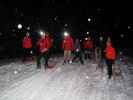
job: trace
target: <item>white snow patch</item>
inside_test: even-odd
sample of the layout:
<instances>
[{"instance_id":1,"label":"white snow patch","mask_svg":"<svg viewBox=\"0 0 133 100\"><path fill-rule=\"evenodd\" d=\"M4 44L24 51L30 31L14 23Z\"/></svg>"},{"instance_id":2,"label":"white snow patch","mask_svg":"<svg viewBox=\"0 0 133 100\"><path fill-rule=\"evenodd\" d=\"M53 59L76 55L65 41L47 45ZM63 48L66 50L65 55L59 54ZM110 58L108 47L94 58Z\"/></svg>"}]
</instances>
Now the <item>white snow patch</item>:
<instances>
[{"instance_id":1,"label":"white snow patch","mask_svg":"<svg viewBox=\"0 0 133 100\"><path fill-rule=\"evenodd\" d=\"M58 59L60 60L56 66L54 68L46 70L42 69L40 71L36 71L36 66L35 64L27 65L21 64L16 62L5 66L6 68L0 70L0 77L4 79L0 79L1 83L0 84L1 87L3 81L7 79L10 86L0 93L0 100L133 100L133 90L132 92L133 87L130 83L132 82L130 72L127 67L129 66L120 65L124 76L124 79L116 80L116 81L112 79L108 80L105 66L103 73L98 69L96 72L95 68L96 70L96 64L92 64L91 62L86 63L85 65L71 64L62 65L62 60ZM24 80L15 81L18 78L22 77L23 76L27 77L23 79ZM10 80L14 80L15 83L13 85L10 81ZM28 78L27 76L31 73L34 73L29 77ZM13 72L16 71L18 72Z\"/></svg>"}]
</instances>

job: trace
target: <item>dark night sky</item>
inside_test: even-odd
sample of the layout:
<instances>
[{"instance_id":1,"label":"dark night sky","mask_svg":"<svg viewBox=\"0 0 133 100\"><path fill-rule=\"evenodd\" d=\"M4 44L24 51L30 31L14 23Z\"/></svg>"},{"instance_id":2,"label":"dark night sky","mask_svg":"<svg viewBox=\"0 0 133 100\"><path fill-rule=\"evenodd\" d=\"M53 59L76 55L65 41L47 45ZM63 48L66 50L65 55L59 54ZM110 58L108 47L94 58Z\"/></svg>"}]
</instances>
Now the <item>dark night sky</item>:
<instances>
[{"instance_id":1,"label":"dark night sky","mask_svg":"<svg viewBox=\"0 0 133 100\"><path fill-rule=\"evenodd\" d=\"M17 23L28 24L32 24L35 28L37 21L42 26L46 28L47 26L48 31L52 32L60 32L66 22L68 24L73 28L68 28L74 32L78 32L82 31L86 32L89 28L91 30L95 29L101 31L114 31L114 36L119 37L120 33L128 33L128 38L130 38L128 42L131 42L132 38L132 31L128 32L128 28L127 30L128 25L130 25L132 29L133 25L133 18L132 14L133 10L132 3L128 2L128 3L120 1L121 2L111 1L101 2L101 0L97 1L81 0L77 0L75 3L75 0L35 0L37 1L29 0L2 0L4 1L0 1L0 10L1 14L0 19L0 31L4 33L8 33L10 36L11 34L12 33L8 32L10 26L12 26ZM90 17L93 19L92 23L88 23L87 19ZM57 15L57 22L52 21L54 22L51 23L51 19L53 20ZM47 23L50 22L51 24Z\"/></svg>"},{"instance_id":2,"label":"dark night sky","mask_svg":"<svg viewBox=\"0 0 133 100\"><path fill-rule=\"evenodd\" d=\"M37 17L50 15L57 16L55 15L68 16L76 16L77 19L79 23L84 23L84 19L88 17L89 16L101 16L98 18L102 17L102 22L105 23L113 23L114 21L118 22L117 20L117 16L121 16L120 17L123 23L127 22L128 24L128 19L130 22L132 18L131 16L132 8L130 5L126 5L124 1L124 3L120 2L110 2L92 1L94 2L87 0L80 0L76 2L75 2L71 0L35 0L37 1L29 0L3 0L3 3L2 0L0 4L1 6L1 11L3 11L6 13L1 13L5 15L2 15L5 19L8 18L12 20L14 18L16 11L16 7L18 13L23 13L25 17L26 16L33 16ZM100 8L100 10L97 9ZM5 17L6 15L6 18Z\"/></svg>"},{"instance_id":3,"label":"dark night sky","mask_svg":"<svg viewBox=\"0 0 133 100\"><path fill-rule=\"evenodd\" d=\"M125 29L122 27L127 27L128 25L133 23L132 13L132 7L128 1L128 3L120 1L121 2L111 1L112 2L108 1L105 2L97 1L81 0L75 1L77 2L70 0L35 0L37 1L29 0L4 0L0 2L0 10L2 13L0 17L0 21L1 21L0 25L3 26L4 28L3 24L5 25L10 22L10 23L19 20L23 21L24 23L29 21L29 23L31 22L35 23L31 20L38 20L38 21L43 24L48 22L49 17L54 18L55 16L59 16L58 18L61 22L62 23L61 25L67 22L72 24L77 28L88 27L92 27L89 25L88 26L87 18L90 17L94 18L94 21L97 26L97 27L102 26L101 29L105 27L113 27L116 23L116 26L119 26L119 29ZM18 18L21 16L23 16L23 18ZM91 24L93 28L94 25ZM2 27L0 29L4 29Z\"/></svg>"},{"instance_id":4,"label":"dark night sky","mask_svg":"<svg viewBox=\"0 0 133 100\"><path fill-rule=\"evenodd\" d=\"M112 22L113 18L112 20L110 19L112 16L116 16L118 15L122 17L126 17L127 18L131 16L132 8L129 4L127 6L125 2L124 3L120 2L108 2L110 1L105 2L97 1L92 1L94 2L87 0L78 0L75 2L71 0L35 0L37 1L29 0L3 0L3 3L1 0L1 6L3 6L4 11L7 12L10 17L14 15L16 7L18 12L22 12L25 16L33 16L37 17L51 15L58 15L71 16L75 16L80 18L77 20L80 20L90 15L98 15L98 14L102 16L106 23L106 21L108 21ZM102 10L98 11L98 9L99 8ZM126 21L128 20L126 19L122 19ZM2 15L5 16L7 15Z\"/></svg>"}]
</instances>

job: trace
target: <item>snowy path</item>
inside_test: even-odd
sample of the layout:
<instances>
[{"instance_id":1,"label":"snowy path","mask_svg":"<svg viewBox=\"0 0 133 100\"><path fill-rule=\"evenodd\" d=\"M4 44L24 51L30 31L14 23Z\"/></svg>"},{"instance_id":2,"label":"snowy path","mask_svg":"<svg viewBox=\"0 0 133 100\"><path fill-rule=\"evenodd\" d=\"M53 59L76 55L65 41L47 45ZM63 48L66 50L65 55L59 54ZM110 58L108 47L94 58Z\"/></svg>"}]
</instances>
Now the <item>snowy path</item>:
<instances>
[{"instance_id":1,"label":"snowy path","mask_svg":"<svg viewBox=\"0 0 133 100\"><path fill-rule=\"evenodd\" d=\"M106 74L106 68L103 74L98 70L96 72L96 64L92 64L91 62L82 66L81 65L77 63L77 64L66 65L62 66L61 61L56 65L56 67L52 69L49 69L45 72L43 69L39 72L35 71L34 74L29 77L22 80L16 82L9 87L2 91L0 95L0 100L133 100L133 74L132 72L131 74L126 65L123 65L122 68L124 78L122 81L121 79L117 80L108 80ZM130 68L131 67L132 68L133 66L128 67Z\"/></svg>"}]
</instances>

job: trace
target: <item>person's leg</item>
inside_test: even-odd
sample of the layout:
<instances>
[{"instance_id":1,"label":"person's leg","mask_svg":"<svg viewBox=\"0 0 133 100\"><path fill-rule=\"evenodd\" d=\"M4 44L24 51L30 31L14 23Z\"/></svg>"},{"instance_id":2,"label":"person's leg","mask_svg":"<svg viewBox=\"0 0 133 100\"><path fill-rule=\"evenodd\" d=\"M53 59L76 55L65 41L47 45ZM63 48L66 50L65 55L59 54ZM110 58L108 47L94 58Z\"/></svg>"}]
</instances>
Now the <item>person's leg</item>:
<instances>
[{"instance_id":1,"label":"person's leg","mask_svg":"<svg viewBox=\"0 0 133 100\"><path fill-rule=\"evenodd\" d=\"M92 59L93 53L91 48L89 49L88 50L88 59Z\"/></svg>"},{"instance_id":2,"label":"person's leg","mask_svg":"<svg viewBox=\"0 0 133 100\"><path fill-rule=\"evenodd\" d=\"M109 76L111 79L112 75L112 61L110 61L109 73Z\"/></svg>"},{"instance_id":3,"label":"person's leg","mask_svg":"<svg viewBox=\"0 0 133 100\"><path fill-rule=\"evenodd\" d=\"M88 49L87 52L87 59L90 59L90 49Z\"/></svg>"},{"instance_id":4,"label":"person's leg","mask_svg":"<svg viewBox=\"0 0 133 100\"><path fill-rule=\"evenodd\" d=\"M73 63L77 57L76 56L75 54L72 60Z\"/></svg>"},{"instance_id":5,"label":"person's leg","mask_svg":"<svg viewBox=\"0 0 133 100\"><path fill-rule=\"evenodd\" d=\"M108 77L109 79L109 60L106 59L107 71Z\"/></svg>"},{"instance_id":6,"label":"person's leg","mask_svg":"<svg viewBox=\"0 0 133 100\"><path fill-rule=\"evenodd\" d=\"M43 56L43 54L38 54L37 57L37 69L40 69L41 67L41 59Z\"/></svg>"},{"instance_id":7,"label":"person's leg","mask_svg":"<svg viewBox=\"0 0 133 100\"><path fill-rule=\"evenodd\" d=\"M26 51L27 50L23 49L23 56L22 61L24 62L26 59Z\"/></svg>"},{"instance_id":8,"label":"person's leg","mask_svg":"<svg viewBox=\"0 0 133 100\"><path fill-rule=\"evenodd\" d=\"M23 61L26 61L28 57L29 53L28 55L28 49L26 49L28 48L24 49L24 56Z\"/></svg>"},{"instance_id":9,"label":"person's leg","mask_svg":"<svg viewBox=\"0 0 133 100\"><path fill-rule=\"evenodd\" d=\"M97 48L95 48L95 62L97 63L98 62L98 58L99 56L98 57L99 53L99 49Z\"/></svg>"},{"instance_id":10,"label":"person's leg","mask_svg":"<svg viewBox=\"0 0 133 100\"><path fill-rule=\"evenodd\" d=\"M77 58L77 51L76 53L75 51L74 56L72 60L73 63Z\"/></svg>"},{"instance_id":11,"label":"person's leg","mask_svg":"<svg viewBox=\"0 0 133 100\"><path fill-rule=\"evenodd\" d=\"M45 54L45 70L48 66L48 62L49 56L49 52L48 50Z\"/></svg>"},{"instance_id":12,"label":"person's leg","mask_svg":"<svg viewBox=\"0 0 133 100\"><path fill-rule=\"evenodd\" d=\"M82 65L83 63L84 65L84 62L82 58L82 55L81 50L78 55L79 59Z\"/></svg>"},{"instance_id":13,"label":"person's leg","mask_svg":"<svg viewBox=\"0 0 133 100\"><path fill-rule=\"evenodd\" d=\"M95 57L95 51L92 47L91 52L91 59L94 59Z\"/></svg>"},{"instance_id":14,"label":"person's leg","mask_svg":"<svg viewBox=\"0 0 133 100\"><path fill-rule=\"evenodd\" d=\"M84 50L84 56L86 60L87 58L87 49Z\"/></svg>"},{"instance_id":15,"label":"person's leg","mask_svg":"<svg viewBox=\"0 0 133 100\"><path fill-rule=\"evenodd\" d=\"M103 49L100 49L100 60L102 72L104 72L104 68L105 58L103 53Z\"/></svg>"},{"instance_id":16,"label":"person's leg","mask_svg":"<svg viewBox=\"0 0 133 100\"><path fill-rule=\"evenodd\" d=\"M104 70L104 58L102 57L100 57L100 61L99 64L102 74Z\"/></svg>"},{"instance_id":17,"label":"person's leg","mask_svg":"<svg viewBox=\"0 0 133 100\"><path fill-rule=\"evenodd\" d=\"M95 61L97 65L96 68L96 70L99 69L100 65L99 61L100 63L99 58L99 48L97 48L99 47L95 48Z\"/></svg>"},{"instance_id":18,"label":"person's leg","mask_svg":"<svg viewBox=\"0 0 133 100\"><path fill-rule=\"evenodd\" d=\"M49 59L51 57L52 49L50 48L48 52L49 52Z\"/></svg>"},{"instance_id":19,"label":"person's leg","mask_svg":"<svg viewBox=\"0 0 133 100\"><path fill-rule=\"evenodd\" d=\"M67 56L68 54L68 61L70 64L72 60L71 55L71 50L69 50Z\"/></svg>"},{"instance_id":20,"label":"person's leg","mask_svg":"<svg viewBox=\"0 0 133 100\"><path fill-rule=\"evenodd\" d=\"M26 55L28 61L31 56L31 49L29 48L27 48Z\"/></svg>"},{"instance_id":21,"label":"person's leg","mask_svg":"<svg viewBox=\"0 0 133 100\"><path fill-rule=\"evenodd\" d=\"M24 62L26 59L26 49L23 49L23 56L22 61Z\"/></svg>"},{"instance_id":22,"label":"person's leg","mask_svg":"<svg viewBox=\"0 0 133 100\"><path fill-rule=\"evenodd\" d=\"M63 64L66 64L67 58L67 50L64 50L64 60Z\"/></svg>"},{"instance_id":23,"label":"person's leg","mask_svg":"<svg viewBox=\"0 0 133 100\"><path fill-rule=\"evenodd\" d=\"M87 49L87 59L90 59L90 49Z\"/></svg>"},{"instance_id":24,"label":"person's leg","mask_svg":"<svg viewBox=\"0 0 133 100\"><path fill-rule=\"evenodd\" d=\"M108 78L110 79L112 75L112 61L110 60L106 60L108 71Z\"/></svg>"},{"instance_id":25,"label":"person's leg","mask_svg":"<svg viewBox=\"0 0 133 100\"><path fill-rule=\"evenodd\" d=\"M29 48L29 55L32 60L34 60L33 53L33 52L32 48Z\"/></svg>"}]
</instances>

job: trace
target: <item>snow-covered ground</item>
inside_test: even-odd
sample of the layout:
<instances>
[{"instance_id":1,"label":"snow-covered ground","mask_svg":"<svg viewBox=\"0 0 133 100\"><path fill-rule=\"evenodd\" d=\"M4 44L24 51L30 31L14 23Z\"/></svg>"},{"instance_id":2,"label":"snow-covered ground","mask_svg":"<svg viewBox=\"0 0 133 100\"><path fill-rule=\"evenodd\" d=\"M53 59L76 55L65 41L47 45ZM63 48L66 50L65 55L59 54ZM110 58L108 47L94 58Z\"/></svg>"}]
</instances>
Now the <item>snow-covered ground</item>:
<instances>
[{"instance_id":1,"label":"snow-covered ground","mask_svg":"<svg viewBox=\"0 0 133 100\"><path fill-rule=\"evenodd\" d=\"M56 62L58 62L54 68L48 69L45 71L43 67L40 71L36 70L36 63L34 62L30 62L26 64L24 64L20 61L12 62L10 64L1 66L0 69L0 100L133 100L133 65L129 62L127 66L119 62L117 62L121 67L123 78L123 79L120 78L116 80L109 80L107 79L106 70L106 65L102 74L100 70L96 70L96 64L91 61L86 61L84 65L77 63L62 65L63 59L62 61L62 57L61 57L53 59Z\"/></svg>"}]
</instances>

